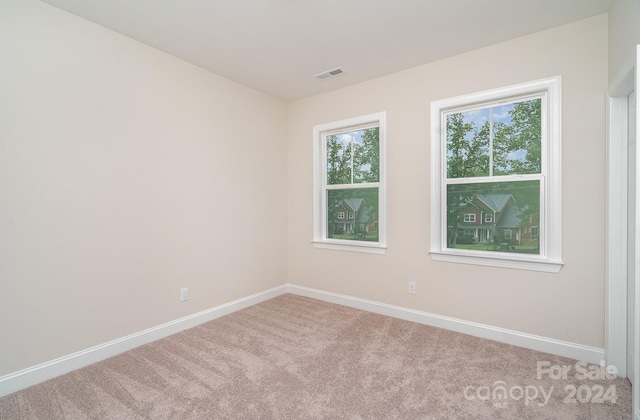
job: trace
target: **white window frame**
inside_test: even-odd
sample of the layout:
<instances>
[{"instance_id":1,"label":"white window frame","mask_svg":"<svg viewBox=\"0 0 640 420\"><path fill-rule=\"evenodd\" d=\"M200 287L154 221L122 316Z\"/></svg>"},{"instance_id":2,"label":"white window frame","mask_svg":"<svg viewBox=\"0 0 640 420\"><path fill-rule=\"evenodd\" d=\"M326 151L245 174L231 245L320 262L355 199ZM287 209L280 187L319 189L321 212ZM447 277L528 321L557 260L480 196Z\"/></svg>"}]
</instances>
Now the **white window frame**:
<instances>
[{"instance_id":1,"label":"white window frame","mask_svg":"<svg viewBox=\"0 0 640 420\"><path fill-rule=\"evenodd\" d=\"M337 215L337 219L345 219L345 212L343 211L339 211Z\"/></svg>"},{"instance_id":2,"label":"white window frame","mask_svg":"<svg viewBox=\"0 0 640 420\"><path fill-rule=\"evenodd\" d=\"M484 223L493 223L493 214L488 213L484 215Z\"/></svg>"},{"instance_id":3,"label":"white window frame","mask_svg":"<svg viewBox=\"0 0 640 420\"><path fill-rule=\"evenodd\" d=\"M466 223L475 223L476 221L476 214L472 213L465 213L463 222L464 221Z\"/></svg>"},{"instance_id":4,"label":"white window frame","mask_svg":"<svg viewBox=\"0 0 640 420\"><path fill-rule=\"evenodd\" d=\"M314 223L313 244L317 248L377 254L384 254L387 248L386 241L386 111L370 114L323 124L315 125L313 129L313 158L314 184L313 215ZM373 242L327 238L326 195L326 154L323 138L326 133L342 130L356 129L369 125L379 126L379 153L380 157L379 168L379 183L354 184L353 188L360 188L364 185L378 187L378 198L379 202L378 215L378 242Z\"/></svg>"},{"instance_id":5,"label":"white window frame","mask_svg":"<svg viewBox=\"0 0 640 420\"><path fill-rule=\"evenodd\" d=\"M558 273L562 266L562 197L561 90L561 75L548 78L451 98L433 101L430 108L431 166L431 244L430 253L434 261L439 261ZM466 107L493 106L502 102L511 103L532 95L536 95L543 98L540 203L540 221L539 226L540 254L536 255L494 251L483 251L447 248L446 209L446 126L445 113ZM460 182L473 181L473 178L463 178Z\"/></svg>"}]
</instances>

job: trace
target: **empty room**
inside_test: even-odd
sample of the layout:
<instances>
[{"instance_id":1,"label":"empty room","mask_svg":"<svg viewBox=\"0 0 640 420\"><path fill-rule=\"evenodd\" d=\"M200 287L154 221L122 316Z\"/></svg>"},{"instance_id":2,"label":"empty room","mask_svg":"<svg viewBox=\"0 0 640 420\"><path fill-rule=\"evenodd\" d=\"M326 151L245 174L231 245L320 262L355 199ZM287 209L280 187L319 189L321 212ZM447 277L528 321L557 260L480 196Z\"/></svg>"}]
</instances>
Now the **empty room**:
<instances>
[{"instance_id":1,"label":"empty room","mask_svg":"<svg viewBox=\"0 0 640 420\"><path fill-rule=\"evenodd\" d=\"M640 187L637 83L640 78L640 0L328 0L314 3L304 0L0 0L0 419L205 418L640 419Z\"/></svg>"}]
</instances>

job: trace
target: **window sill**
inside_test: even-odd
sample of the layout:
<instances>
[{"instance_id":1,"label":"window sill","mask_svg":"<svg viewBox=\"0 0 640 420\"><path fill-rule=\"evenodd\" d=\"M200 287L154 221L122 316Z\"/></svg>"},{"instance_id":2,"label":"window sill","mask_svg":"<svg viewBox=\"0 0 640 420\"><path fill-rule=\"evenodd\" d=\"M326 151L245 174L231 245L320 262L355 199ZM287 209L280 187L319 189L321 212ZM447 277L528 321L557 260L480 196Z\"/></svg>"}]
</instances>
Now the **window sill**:
<instances>
[{"instance_id":1,"label":"window sill","mask_svg":"<svg viewBox=\"0 0 640 420\"><path fill-rule=\"evenodd\" d=\"M386 246L383 246L377 243L373 244L365 244L354 241L342 241L338 242L318 241L313 241L314 248L325 249L329 249L341 251L365 253L382 255L386 253Z\"/></svg>"},{"instance_id":2,"label":"window sill","mask_svg":"<svg viewBox=\"0 0 640 420\"><path fill-rule=\"evenodd\" d=\"M431 251L432 260L437 261L477 265L504 268L543 272L554 273L559 273L563 263L560 261L553 261L540 257L535 257L523 258L520 256L516 257L511 254L505 253L496 253L496 255L473 255L458 253L438 251Z\"/></svg>"}]
</instances>

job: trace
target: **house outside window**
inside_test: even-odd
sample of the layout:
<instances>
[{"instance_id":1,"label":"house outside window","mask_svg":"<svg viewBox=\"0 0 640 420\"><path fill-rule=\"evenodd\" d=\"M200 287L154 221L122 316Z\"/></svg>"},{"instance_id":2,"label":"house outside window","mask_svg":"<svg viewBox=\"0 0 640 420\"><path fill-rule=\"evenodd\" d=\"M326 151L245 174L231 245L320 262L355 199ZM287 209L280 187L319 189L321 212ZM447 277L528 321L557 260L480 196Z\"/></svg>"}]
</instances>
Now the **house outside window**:
<instances>
[{"instance_id":1,"label":"house outside window","mask_svg":"<svg viewBox=\"0 0 640 420\"><path fill-rule=\"evenodd\" d=\"M314 246L320 248L382 254L386 248L386 228L385 217L386 213L385 156L385 126L386 114L383 112L314 126ZM339 209L338 216L342 211L342 219L347 216L348 222L337 223L335 214Z\"/></svg>"},{"instance_id":2,"label":"house outside window","mask_svg":"<svg viewBox=\"0 0 640 420\"><path fill-rule=\"evenodd\" d=\"M345 215L345 213L343 212L338 212L337 214L337 218L340 219L344 219Z\"/></svg>"},{"instance_id":3,"label":"house outside window","mask_svg":"<svg viewBox=\"0 0 640 420\"><path fill-rule=\"evenodd\" d=\"M432 102L431 109L431 219L432 223L431 254L434 260L554 272L559 272L561 265L561 146L560 107L561 83L560 76L513 86ZM484 224L477 225L477 235L470 241L463 224L471 222L471 212L484 215Z\"/></svg>"},{"instance_id":4,"label":"house outside window","mask_svg":"<svg viewBox=\"0 0 640 420\"><path fill-rule=\"evenodd\" d=\"M476 220L476 215L472 213L468 213L464 215L464 222L469 223L474 223Z\"/></svg>"}]
</instances>

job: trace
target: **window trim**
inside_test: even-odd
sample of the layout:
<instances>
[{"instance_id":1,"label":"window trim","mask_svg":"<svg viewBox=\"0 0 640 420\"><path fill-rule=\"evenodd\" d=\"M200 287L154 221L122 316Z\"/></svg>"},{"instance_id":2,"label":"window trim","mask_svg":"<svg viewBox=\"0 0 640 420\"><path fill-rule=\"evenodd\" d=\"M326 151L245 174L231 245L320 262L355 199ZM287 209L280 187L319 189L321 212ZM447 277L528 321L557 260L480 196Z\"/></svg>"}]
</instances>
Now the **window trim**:
<instances>
[{"instance_id":1,"label":"window trim","mask_svg":"<svg viewBox=\"0 0 640 420\"><path fill-rule=\"evenodd\" d=\"M377 254L384 254L387 248L386 241L386 112L374 113L327 123L315 125L313 131L313 236L312 244L317 248ZM331 239L326 237L326 213L325 202L323 198L326 166L324 152L323 135L335 132L357 128L361 128L365 126L379 126L379 143L380 151L378 193L379 206L378 211L378 242L373 242Z\"/></svg>"},{"instance_id":2,"label":"window trim","mask_svg":"<svg viewBox=\"0 0 640 420\"><path fill-rule=\"evenodd\" d=\"M433 260L458 263L558 273L563 264L562 259L562 180L561 75L538 80L435 101L431 102L430 117L431 209L431 240L430 253ZM546 135L542 145L541 202L539 233L541 240L540 255L534 255L492 251L480 251L446 248L446 211L443 207L446 203L445 173L446 167L446 146L444 114L449 110L465 107L476 107L482 104L493 104L497 102L512 102L522 97L541 94L546 98L545 118L542 127ZM464 178L461 182L473 178Z\"/></svg>"}]
</instances>

